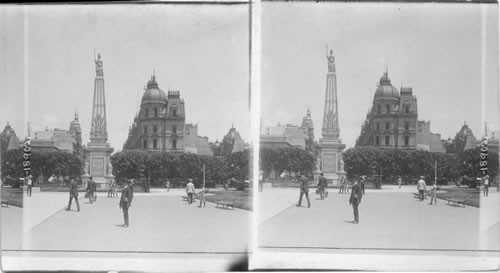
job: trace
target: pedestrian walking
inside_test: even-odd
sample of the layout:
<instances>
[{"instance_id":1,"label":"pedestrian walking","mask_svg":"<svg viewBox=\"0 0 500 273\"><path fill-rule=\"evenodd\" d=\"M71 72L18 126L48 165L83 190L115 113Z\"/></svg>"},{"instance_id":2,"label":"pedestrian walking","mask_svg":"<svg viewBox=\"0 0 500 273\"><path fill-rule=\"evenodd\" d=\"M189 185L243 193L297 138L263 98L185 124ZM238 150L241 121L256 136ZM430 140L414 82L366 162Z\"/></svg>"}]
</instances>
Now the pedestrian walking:
<instances>
[{"instance_id":1,"label":"pedestrian walking","mask_svg":"<svg viewBox=\"0 0 500 273\"><path fill-rule=\"evenodd\" d=\"M325 189L327 184L327 181L325 177L324 178L324 173L321 173L318 182L318 187L320 195L321 200L324 200L325 193Z\"/></svg>"},{"instance_id":2,"label":"pedestrian walking","mask_svg":"<svg viewBox=\"0 0 500 273\"><path fill-rule=\"evenodd\" d=\"M207 206L206 205L205 198L205 187L203 187L199 194L200 202L199 206L200 208L202 207L202 203L203 203L203 207Z\"/></svg>"},{"instance_id":3,"label":"pedestrian walking","mask_svg":"<svg viewBox=\"0 0 500 273\"><path fill-rule=\"evenodd\" d=\"M297 205L297 207L300 207L301 205L303 195L305 195L308 203L308 208L312 207L311 206L311 205L308 193L309 193L309 187L308 180L305 175L301 175L303 176L300 179L300 184L301 182L300 189L300 194L299 201Z\"/></svg>"},{"instance_id":4,"label":"pedestrian walking","mask_svg":"<svg viewBox=\"0 0 500 273\"><path fill-rule=\"evenodd\" d=\"M108 192L107 197L109 197L107 198L112 197L112 189L113 181L114 180L110 179L108 185Z\"/></svg>"},{"instance_id":5,"label":"pedestrian walking","mask_svg":"<svg viewBox=\"0 0 500 273\"><path fill-rule=\"evenodd\" d=\"M397 181L399 189L401 189L402 181L402 180L401 176L398 176L398 180Z\"/></svg>"},{"instance_id":6,"label":"pedestrian walking","mask_svg":"<svg viewBox=\"0 0 500 273\"><path fill-rule=\"evenodd\" d=\"M432 205L434 200L434 204L435 206L437 202L436 193L437 189L437 185L436 182L435 182L432 187L429 191L429 193L431 200L429 204L430 205Z\"/></svg>"},{"instance_id":7,"label":"pedestrian walking","mask_svg":"<svg viewBox=\"0 0 500 273\"><path fill-rule=\"evenodd\" d=\"M342 194L344 189L344 185L346 178L347 177L342 177L340 181L339 192L339 194Z\"/></svg>"},{"instance_id":8,"label":"pedestrian walking","mask_svg":"<svg viewBox=\"0 0 500 273\"><path fill-rule=\"evenodd\" d=\"M351 193L349 201L349 204L353 206L354 219L353 223L357 224L358 222L359 224L359 213L358 208L362 198L362 189L360 183L357 181L362 179L357 179L359 180L355 180L355 182L351 189Z\"/></svg>"},{"instance_id":9,"label":"pedestrian walking","mask_svg":"<svg viewBox=\"0 0 500 273\"><path fill-rule=\"evenodd\" d=\"M126 185L122 191L120 200L119 205L120 209L123 209L124 221L123 227L128 227L129 225L129 216L128 211L131 205L131 204L133 197L133 185L134 183L132 179L128 180Z\"/></svg>"},{"instance_id":10,"label":"pedestrian walking","mask_svg":"<svg viewBox=\"0 0 500 273\"><path fill-rule=\"evenodd\" d=\"M90 205L91 204L92 204L95 199L96 184L92 179L92 177L89 177L89 180L87 184L87 189L86 189L88 196Z\"/></svg>"},{"instance_id":11,"label":"pedestrian walking","mask_svg":"<svg viewBox=\"0 0 500 273\"><path fill-rule=\"evenodd\" d=\"M170 184L170 182L167 178L166 182L166 186L167 192L169 192Z\"/></svg>"},{"instance_id":12,"label":"pedestrian walking","mask_svg":"<svg viewBox=\"0 0 500 273\"><path fill-rule=\"evenodd\" d=\"M424 194L426 190L426 184L424 180L424 176L420 176L420 178L417 183L417 188L419 195L419 199L420 201L424 201Z\"/></svg>"},{"instance_id":13,"label":"pedestrian walking","mask_svg":"<svg viewBox=\"0 0 500 273\"><path fill-rule=\"evenodd\" d=\"M483 196L488 196L489 188L489 175L486 175L484 178L484 183L483 181L484 187L483 192Z\"/></svg>"},{"instance_id":14,"label":"pedestrian walking","mask_svg":"<svg viewBox=\"0 0 500 273\"><path fill-rule=\"evenodd\" d=\"M191 204L193 203L193 195L195 192L195 188L193 182L192 184L192 179L188 179L188 182L186 186L186 191L188 199L188 203Z\"/></svg>"},{"instance_id":15,"label":"pedestrian walking","mask_svg":"<svg viewBox=\"0 0 500 273\"><path fill-rule=\"evenodd\" d=\"M362 194L365 194L365 188L366 176L364 175L362 176L361 177L361 181L360 181L362 192Z\"/></svg>"},{"instance_id":16,"label":"pedestrian walking","mask_svg":"<svg viewBox=\"0 0 500 273\"><path fill-rule=\"evenodd\" d=\"M32 176L31 174L26 177L27 190L26 188L27 197L28 196L30 196L31 197L33 181L32 180Z\"/></svg>"},{"instance_id":17,"label":"pedestrian walking","mask_svg":"<svg viewBox=\"0 0 500 273\"><path fill-rule=\"evenodd\" d=\"M116 182L113 178L112 183L112 197L118 197L117 190L116 192L117 184Z\"/></svg>"},{"instance_id":18,"label":"pedestrian walking","mask_svg":"<svg viewBox=\"0 0 500 273\"><path fill-rule=\"evenodd\" d=\"M75 201L77 208L78 213L80 210L80 206L78 200L78 183L74 180L76 179L71 179L69 187L69 201L68 206L66 210L69 211L71 210L72 200L75 199Z\"/></svg>"}]
</instances>

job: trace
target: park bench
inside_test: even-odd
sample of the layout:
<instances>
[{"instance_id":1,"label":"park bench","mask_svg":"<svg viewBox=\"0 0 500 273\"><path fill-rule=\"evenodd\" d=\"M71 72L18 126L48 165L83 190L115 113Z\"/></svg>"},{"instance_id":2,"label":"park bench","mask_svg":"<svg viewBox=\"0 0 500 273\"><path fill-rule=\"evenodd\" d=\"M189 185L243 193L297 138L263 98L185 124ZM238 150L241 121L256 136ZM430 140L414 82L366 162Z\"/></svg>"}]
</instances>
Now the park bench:
<instances>
[{"instance_id":1,"label":"park bench","mask_svg":"<svg viewBox=\"0 0 500 273\"><path fill-rule=\"evenodd\" d=\"M238 197L229 198L227 197L222 198L224 199L214 202L216 203L216 207L220 206L219 205L223 207L223 208L227 208L232 207L230 208L234 209L234 204L237 202L238 198Z\"/></svg>"},{"instance_id":2,"label":"park bench","mask_svg":"<svg viewBox=\"0 0 500 273\"><path fill-rule=\"evenodd\" d=\"M9 207L9 202L13 196L12 194L9 194L7 195L5 201L2 197L1 204L2 207L6 206L4 207Z\"/></svg>"},{"instance_id":3,"label":"park bench","mask_svg":"<svg viewBox=\"0 0 500 273\"><path fill-rule=\"evenodd\" d=\"M455 194L450 198L446 199L448 202L448 204L452 203L452 205L459 206L461 204L464 208L465 206L465 202L467 198L467 195L465 194Z\"/></svg>"}]
</instances>

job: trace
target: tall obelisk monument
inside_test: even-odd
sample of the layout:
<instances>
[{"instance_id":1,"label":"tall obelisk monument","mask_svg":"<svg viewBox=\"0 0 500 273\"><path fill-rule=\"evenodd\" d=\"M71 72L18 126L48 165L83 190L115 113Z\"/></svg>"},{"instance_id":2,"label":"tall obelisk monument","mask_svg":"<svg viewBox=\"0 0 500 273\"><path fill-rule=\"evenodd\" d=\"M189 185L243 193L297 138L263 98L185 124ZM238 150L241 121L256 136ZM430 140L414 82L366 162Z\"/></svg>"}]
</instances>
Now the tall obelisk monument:
<instances>
[{"instance_id":1,"label":"tall obelisk monument","mask_svg":"<svg viewBox=\"0 0 500 273\"><path fill-rule=\"evenodd\" d=\"M103 69L103 64L99 53L96 61L95 59L96 71L96 75L94 87L93 107L92 114L90 137L90 141L85 150L86 164L85 171L87 176L90 175L97 184L98 189L105 189L108 180L112 178L110 156L113 150L107 140L108 135L107 131L106 112L105 95Z\"/></svg>"},{"instance_id":2,"label":"tall obelisk monument","mask_svg":"<svg viewBox=\"0 0 500 273\"><path fill-rule=\"evenodd\" d=\"M337 186L341 177L344 173L343 168L342 151L345 147L340 138L339 119L337 97L337 89L335 65L335 58L331 49L329 56L327 51L328 69L326 84L325 99L324 114L322 130L322 137L319 141L321 169L327 179L333 186Z\"/></svg>"}]
</instances>

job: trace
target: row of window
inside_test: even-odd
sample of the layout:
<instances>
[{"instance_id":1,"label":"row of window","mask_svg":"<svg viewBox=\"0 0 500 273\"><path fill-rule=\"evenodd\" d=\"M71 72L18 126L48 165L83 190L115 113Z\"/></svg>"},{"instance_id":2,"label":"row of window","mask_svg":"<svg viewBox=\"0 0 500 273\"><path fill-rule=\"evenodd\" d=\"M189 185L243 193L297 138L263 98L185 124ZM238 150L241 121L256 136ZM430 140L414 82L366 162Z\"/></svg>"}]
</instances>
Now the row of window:
<instances>
[{"instance_id":1,"label":"row of window","mask_svg":"<svg viewBox=\"0 0 500 273\"><path fill-rule=\"evenodd\" d=\"M404 130L409 130L410 126L410 122L404 122ZM386 130L390 130L391 126L391 122L385 122L385 128ZM376 130L380 130L380 122L376 122L375 125L376 123Z\"/></svg>"},{"instance_id":2,"label":"row of window","mask_svg":"<svg viewBox=\"0 0 500 273\"><path fill-rule=\"evenodd\" d=\"M158 128L160 128L156 125L153 125L152 128L152 133L156 133L158 132ZM172 129L172 133L177 133L177 127L176 125L172 125L171 128ZM148 133L148 125L143 125L143 131L144 133Z\"/></svg>"},{"instance_id":3,"label":"row of window","mask_svg":"<svg viewBox=\"0 0 500 273\"><path fill-rule=\"evenodd\" d=\"M150 117L150 113L149 108L145 108L144 112L144 116L147 118ZM177 117L177 108L173 107L171 111L171 113L173 117ZM156 108L154 108L151 117L158 117L158 109Z\"/></svg>"},{"instance_id":4,"label":"row of window","mask_svg":"<svg viewBox=\"0 0 500 273\"><path fill-rule=\"evenodd\" d=\"M403 107L404 107L404 113L408 114L409 112L410 114L410 105L405 103ZM379 104L377 106L377 114L382 114L382 106L383 105ZM385 106L386 110L385 113L389 114L391 112L390 109L391 108L389 104L386 104Z\"/></svg>"},{"instance_id":5,"label":"row of window","mask_svg":"<svg viewBox=\"0 0 500 273\"><path fill-rule=\"evenodd\" d=\"M404 136L404 144L405 146L409 146L409 136ZM390 145L390 136L385 136L385 145ZM379 136L376 136L375 139L375 145L380 145L380 140Z\"/></svg>"},{"instance_id":6,"label":"row of window","mask_svg":"<svg viewBox=\"0 0 500 273\"><path fill-rule=\"evenodd\" d=\"M157 139L153 139L152 144L152 148L154 149L158 149L158 141ZM176 149L177 144L177 140L175 139L173 139L172 142L172 149ZM146 149L148 148L148 142L145 138L143 141L143 148Z\"/></svg>"}]
</instances>

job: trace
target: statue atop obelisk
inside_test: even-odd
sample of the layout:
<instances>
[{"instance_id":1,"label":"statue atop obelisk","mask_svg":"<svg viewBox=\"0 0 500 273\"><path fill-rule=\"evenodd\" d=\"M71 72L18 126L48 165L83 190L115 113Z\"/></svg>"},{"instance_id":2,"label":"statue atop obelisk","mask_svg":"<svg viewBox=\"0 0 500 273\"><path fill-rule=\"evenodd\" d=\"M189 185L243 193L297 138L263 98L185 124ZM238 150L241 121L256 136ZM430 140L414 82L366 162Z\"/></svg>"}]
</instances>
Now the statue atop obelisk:
<instances>
[{"instance_id":1,"label":"statue atop obelisk","mask_svg":"<svg viewBox=\"0 0 500 273\"><path fill-rule=\"evenodd\" d=\"M94 88L92 115L90 135L90 141L85 149L86 161L86 172L84 176L84 179L90 175L96 183L99 189L105 189L108 180L113 177L109 167L111 163L110 159L110 155L113 151L113 149L107 141L108 135L107 129L105 95L103 71L103 65L100 54L98 54L98 58L94 60L95 64L96 74Z\"/></svg>"},{"instance_id":2,"label":"statue atop obelisk","mask_svg":"<svg viewBox=\"0 0 500 273\"><path fill-rule=\"evenodd\" d=\"M327 75L325 95L324 118L323 117L322 137L319 141L321 169L327 179L332 182L334 186L338 184L341 175L344 175L342 156L342 151L345 147L340 138L339 119L337 96L337 88L335 62L335 58L333 55L333 50L330 50L329 55L327 50L328 71Z\"/></svg>"}]
</instances>

